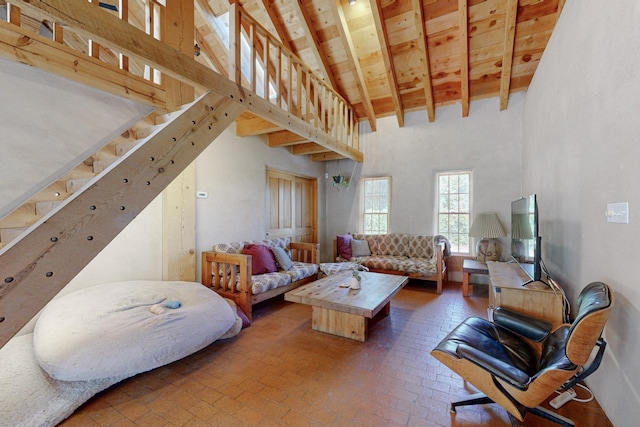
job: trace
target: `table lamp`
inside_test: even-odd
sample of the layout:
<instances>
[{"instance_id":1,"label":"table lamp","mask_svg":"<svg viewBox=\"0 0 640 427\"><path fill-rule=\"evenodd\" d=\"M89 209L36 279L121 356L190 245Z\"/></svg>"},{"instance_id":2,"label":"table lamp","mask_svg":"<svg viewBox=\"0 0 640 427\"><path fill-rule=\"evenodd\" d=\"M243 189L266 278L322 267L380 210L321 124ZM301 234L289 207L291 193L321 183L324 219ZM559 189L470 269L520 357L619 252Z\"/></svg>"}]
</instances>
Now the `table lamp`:
<instances>
[{"instance_id":1,"label":"table lamp","mask_svg":"<svg viewBox=\"0 0 640 427\"><path fill-rule=\"evenodd\" d=\"M498 261L500 258L500 253L501 245L497 238L505 237L506 233L500 222L498 217L495 212L477 214L469 231L469 236L478 238L476 249L476 259L483 263L490 261Z\"/></svg>"}]
</instances>

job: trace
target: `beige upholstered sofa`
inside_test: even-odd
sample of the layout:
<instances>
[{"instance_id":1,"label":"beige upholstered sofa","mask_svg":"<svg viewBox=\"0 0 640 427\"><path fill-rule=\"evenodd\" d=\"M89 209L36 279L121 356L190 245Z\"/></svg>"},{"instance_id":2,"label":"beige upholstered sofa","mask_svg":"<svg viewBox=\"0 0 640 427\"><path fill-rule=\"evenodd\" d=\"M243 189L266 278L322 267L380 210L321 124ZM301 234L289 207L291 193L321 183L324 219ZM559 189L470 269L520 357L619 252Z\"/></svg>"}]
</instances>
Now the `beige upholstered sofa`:
<instances>
[{"instance_id":1,"label":"beige upholstered sofa","mask_svg":"<svg viewBox=\"0 0 640 427\"><path fill-rule=\"evenodd\" d=\"M413 279L435 281L437 285L437 293L441 293L443 284L446 280L447 269L446 256L449 252L449 243L444 236L431 236L394 233L390 234L377 235L352 234L352 240L356 241L352 246L352 256L349 260L340 256L336 245L335 249L336 261L348 261L358 263L366 267L371 271L392 274L406 275Z\"/></svg>"},{"instance_id":2,"label":"beige upholstered sofa","mask_svg":"<svg viewBox=\"0 0 640 427\"><path fill-rule=\"evenodd\" d=\"M258 241L245 241L217 244L213 246L212 251L202 252L202 283L224 297L233 300L251 320L252 306L268 299L315 280L318 274L318 259L319 245L314 243L291 242L289 238L276 238ZM292 262L290 267L286 269L278 262L276 272L257 274L252 273L252 256L240 253L246 245L262 245L272 248L278 247L284 249Z\"/></svg>"}]
</instances>

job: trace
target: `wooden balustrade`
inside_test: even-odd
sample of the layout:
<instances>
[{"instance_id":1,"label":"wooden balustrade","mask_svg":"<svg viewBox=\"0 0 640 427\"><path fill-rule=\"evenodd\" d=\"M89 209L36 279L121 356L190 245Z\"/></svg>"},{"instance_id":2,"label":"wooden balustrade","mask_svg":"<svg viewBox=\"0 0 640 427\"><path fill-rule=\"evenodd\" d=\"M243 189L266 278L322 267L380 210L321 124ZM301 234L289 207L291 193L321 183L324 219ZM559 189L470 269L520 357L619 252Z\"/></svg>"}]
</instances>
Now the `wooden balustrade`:
<instances>
[{"instance_id":1,"label":"wooden balustrade","mask_svg":"<svg viewBox=\"0 0 640 427\"><path fill-rule=\"evenodd\" d=\"M232 3L230 7L229 22L230 43L229 54L229 75L230 79L287 112L313 126L318 130L328 134L337 141L357 150L359 149L358 126L354 110L344 98L328 85L296 56L249 15L236 3Z\"/></svg>"},{"instance_id":2,"label":"wooden balustrade","mask_svg":"<svg viewBox=\"0 0 640 427\"><path fill-rule=\"evenodd\" d=\"M99 45L92 40L86 40L78 35L70 28L65 28L53 22L51 29L52 33L52 40L68 46L77 51L86 52L87 55L136 75L161 86L163 81L161 72L137 60L131 60L125 55L112 49ZM163 40L163 27L165 6L156 0L147 0L141 5L137 2L131 2L132 7L144 7L145 11L141 15L145 17L144 22L133 22L129 20L130 15L139 15L130 13L130 0L119 0L117 11L109 10L110 13L117 14L120 19L143 30L158 40ZM19 26L24 26L24 21L19 7L7 1L7 22ZM98 0L89 1L99 7ZM40 28L33 28L37 33Z\"/></svg>"}]
</instances>

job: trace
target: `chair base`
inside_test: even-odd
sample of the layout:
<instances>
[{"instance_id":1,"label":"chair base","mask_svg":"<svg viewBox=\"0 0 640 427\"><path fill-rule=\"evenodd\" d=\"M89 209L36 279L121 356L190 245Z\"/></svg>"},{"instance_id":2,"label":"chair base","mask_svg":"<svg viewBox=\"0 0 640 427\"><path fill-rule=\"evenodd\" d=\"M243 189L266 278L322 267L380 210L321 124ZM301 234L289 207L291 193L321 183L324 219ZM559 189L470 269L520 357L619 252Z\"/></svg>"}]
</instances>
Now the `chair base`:
<instances>
[{"instance_id":1,"label":"chair base","mask_svg":"<svg viewBox=\"0 0 640 427\"><path fill-rule=\"evenodd\" d=\"M575 425L573 421L541 406L533 408L527 408L521 405L521 412L523 416L527 412L545 419L565 427L572 427ZM452 401L450 408L450 412L455 414L457 406L464 406L494 403L494 401L482 393L477 393L458 400ZM510 414L509 415L510 420L513 427L517 427L521 425L518 420Z\"/></svg>"}]
</instances>

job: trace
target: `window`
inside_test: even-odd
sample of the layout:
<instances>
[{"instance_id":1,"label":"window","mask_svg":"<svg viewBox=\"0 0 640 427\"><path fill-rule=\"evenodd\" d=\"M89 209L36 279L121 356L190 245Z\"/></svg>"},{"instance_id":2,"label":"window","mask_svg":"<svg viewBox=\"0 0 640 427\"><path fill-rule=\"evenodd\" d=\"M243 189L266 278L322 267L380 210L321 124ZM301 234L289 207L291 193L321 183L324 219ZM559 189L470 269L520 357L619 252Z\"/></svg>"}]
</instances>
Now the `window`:
<instances>
[{"instance_id":1,"label":"window","mask_svg":"<svg viewBox=\"0 0 640 427\"><path fill-rule=\"evenodd\" d=\"M364 234L387 234L389 230L390 199L391 177L382 177L380 178L362 178L362 230Z\"/></svg>"},{"instance_id":2,"label":"window","mask_svg":"<svg viewBox=\"0 0 640 427\"><path fill-rule=\"evenodd\" d=\"M447 172L438 174L438 233L447 237L451 244L452 252L463 253L470 253L469 236L470 221L471 215L470 209L471 203L471 172L467 171L462 171L458 172Z\"/></svg>"}]
</instances>

